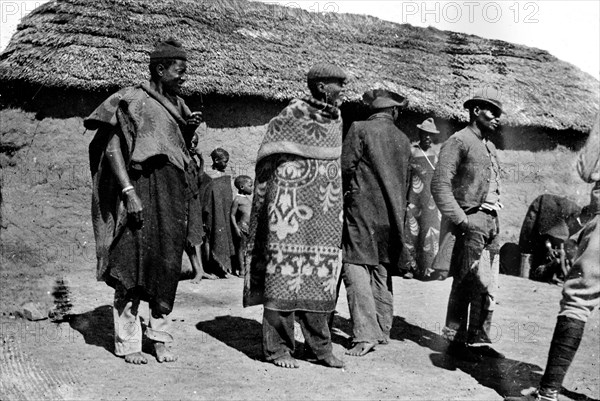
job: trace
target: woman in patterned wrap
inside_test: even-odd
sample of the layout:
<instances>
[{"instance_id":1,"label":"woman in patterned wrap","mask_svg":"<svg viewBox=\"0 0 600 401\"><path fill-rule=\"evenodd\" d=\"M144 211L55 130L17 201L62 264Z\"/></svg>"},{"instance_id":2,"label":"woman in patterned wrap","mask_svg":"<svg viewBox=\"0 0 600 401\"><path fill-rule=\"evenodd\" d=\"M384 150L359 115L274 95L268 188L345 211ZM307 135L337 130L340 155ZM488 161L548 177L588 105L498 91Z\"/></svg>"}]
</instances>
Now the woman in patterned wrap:
<instances>
[{"instance_id":1,"label":"woman in patterned wrap","mask_svg":"<svg viewBox=\"0 0 600 401\"><path fill-rule=\"evenodd\" d=\"M284 368L299 368L298 362L292 355L294 351L294 322L297 315L306 341L306 347L319 363L329 367L342 368L344 363L333 355L328 319L335 307L336 291L341 265L342 205L342 188L340 164L342 137L342 122L340 110L336 108L347 77L343 70L329 63L321 63L311 67L306 79L312 96L294 100L276 117L271 120L257 156L255 191L250 222L250 236L248 242L251 260L245 279L244 306L264 304L263 329L263 350L266 360Z\"/></svg>"},{"instance_id":2,"label":"woman in patterned wrap","mask_svg":"<svg viewBox=\"0 0 600 401\"><path fill-rule=\"evenodd\" d=\"M430 191L430 186L437 161L437 151L432 148L431 135L440 134L431 117L416 126L419 130L419 142L413 145L411 149L410 182L405 231L405 244L410 256L406 267L408 271L404 276L405 278L430 279L433 271L432 264L438 251L439 234L441 215L434 201Z\"/></svg>"}]
</instances>

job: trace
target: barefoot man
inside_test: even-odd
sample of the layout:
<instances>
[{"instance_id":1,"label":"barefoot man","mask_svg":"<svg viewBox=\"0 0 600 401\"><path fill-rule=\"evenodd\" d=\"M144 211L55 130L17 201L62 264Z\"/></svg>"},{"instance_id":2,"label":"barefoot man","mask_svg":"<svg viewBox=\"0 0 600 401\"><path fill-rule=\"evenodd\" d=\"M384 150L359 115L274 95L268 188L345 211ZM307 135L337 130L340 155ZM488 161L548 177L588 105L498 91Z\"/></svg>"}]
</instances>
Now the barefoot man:
<instances>
[{"instance_id":1,"label":"barefoot man","mask_svg":"<svg viewBox=\"0 0 600 401\"><path fill-rule=\"evenodd\" d=\"M255 193L251 213L249 247L252 251L250 268L245 280L244 307L263 303L263 350L266 360L285 368L298 368L299 364L293 355L295 343L294 330L295 315L299 318L308 349L315 355L317 362L329 367L342 368L344 363L333 355L328 319L335 307L337 284L341 263L340 247L342 228L342 188L340 164L342 137L342 119L337 104L347 76L338 66L322 62L312 67L308 73L308 86L313 96L294 100L276 117L271 120L257 156Z\"/></svg>"},{"instance_id":2,"label":"barefoot man","mask_svg":"<svg viewBox=\"0 0 600 401\"><path fill-rule=\"evenodd\" d=\"M342 277L346 288L354 335L352 348L345 353L354 356L363 356L373 349L377 343L386 344L389 340L393 317L392 270L400 267L403 242L403 231L406 202L408 174L411 152L410 140L395 124L401 109L409 103L403 96L386 90L378 89L368 91L362 96L373 112L368 120L353 123L343 143L342 162L342 171L344 183L344 225Z\"/></svg>"},{"instance_id":3,"label":"barefoot man","mask_svg":"<svg viewBox=\"0 0 600 401\"><path fill-rule=\"evenodd\" d=\"M150 56L150 80L134 87L125 88L108 98L84 122L86 128L98 130L90 146L90 163L93 181L92 213L96 242L98 278L115 289L114 308L115 354L134 364L144 364L148 361L142 353L142 330L139 312L140 301L147 301L151 310L145 335L153 342L156 359L160 362L171 362L177 359L167 345L172 340L169 315L172 310L182 266L182 257L185 244L200 244L202 233L201 224L189 224L189 210L200 210L192 204L198 200L197 180L188 149L195 131L202 120L201 112L192 113L178 95L185 80L186 66L186 54L179 43L172 38L158 44Z\"/></svg>"}]
</instances>

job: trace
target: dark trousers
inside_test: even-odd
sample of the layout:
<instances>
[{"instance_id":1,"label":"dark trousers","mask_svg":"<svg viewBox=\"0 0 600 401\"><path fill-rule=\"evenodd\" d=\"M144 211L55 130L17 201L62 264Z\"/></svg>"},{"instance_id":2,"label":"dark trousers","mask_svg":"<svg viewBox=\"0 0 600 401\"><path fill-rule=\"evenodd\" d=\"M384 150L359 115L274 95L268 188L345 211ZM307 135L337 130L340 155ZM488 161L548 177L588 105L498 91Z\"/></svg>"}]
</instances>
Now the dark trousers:
<instances>
[{"instance_id":1,"label":"dark trousers","mask_svg":"<svg viewBox=\"0 0 600 401\"><path fill-rule=\"evenodd\" d=\"M344 263L342 269L342 277L347 293L348 304L353 326L353 343L363 342L376 343L389 340L393 319L393 301L392 278L385 265L361 265L349 263Z\"/></svg>"},{"instance_id":2,"label":"dark trousers","mask_svg":"<svg viewBox=\"0 0 600 401\"><path fill-rule=\"evenodd\" d=\"M324 312L313 312L305 311L285 312L273 310L265 308L263 316L263 351L267 361L272 361L287 354L292 354L295 348L294 327L295 316L299 317L301 327L305 340L307 344L319 360L326 358L332 354L332 348L331 337L328 325L328 321L331 314Z\"/></svg>"},{"instance_id":3,"label":"dark trousers","mask_svg":"<svg viewBox=\"0 0 600 401\"><path fill-rule=\"evenodd\" d=\"M495 293L496 280L495 273L492 268L492 260L483 260L482 255L485 248L489 249L491 255L495 255L497 251L497 235L499 230L497 217L483 212L479 211L468 216L469 226L467 232L457 235L451 261L451 272L454 278L449 298L446 321L444 332L445 337L451 341L467 342L467 330L472 334L484 329L483 322L494 306L493 294ZM484 330L489 336L489 327Z\"/></svg>"}]
</instances>

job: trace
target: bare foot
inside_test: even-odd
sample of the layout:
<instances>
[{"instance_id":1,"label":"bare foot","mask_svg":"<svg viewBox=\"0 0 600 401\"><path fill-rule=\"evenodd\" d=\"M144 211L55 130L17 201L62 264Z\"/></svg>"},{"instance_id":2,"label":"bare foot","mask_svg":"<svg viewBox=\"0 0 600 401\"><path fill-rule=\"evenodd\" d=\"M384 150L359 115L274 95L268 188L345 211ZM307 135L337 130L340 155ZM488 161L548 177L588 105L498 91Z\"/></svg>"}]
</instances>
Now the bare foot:
<instances>
[{"instance_id":1,"label":"bare foot","mask_svg":"<svg viewBox=\"0 0 600 401\"><path fill-rule=\"evenodd\" d=\"M217 280L218 278L216 275L208 273L204 273L197 275L192 281L191 279L191 283L196 284L200 282L204 279L213 280Z\"/></svg>"},{"instance_id":2,"label":"bare foot","mask_svg":"<svg viewBox=\"0 0 600 401\"><path fill-rule=\"evenodd\" d=\"M390 340L388 335L384 338L379 340L378 343L380 345L388 345Z\"/></svg>"},{"instance_id":3,"label":"bare foot","mask_svg":"<svg viewBox=\"0 0 600 401\"><path fill-rule=\"evenodd\" d=\"M354 345L350 350L346 351L346 354L352 356L363 356L370 352L372 350L373 350L376 344L367 342L361 342L354 344Z\"/></svg>"},{"instance_id":4,"label":"bare foot","mask_svg":"<svg viewBox=\"0 0 600 401\"><path fill-rule=\"evenodd\" d=\"M168 348L167 348L165 344L161 342L155 342L154 345L156 354L156 358L159 363L166 362L173 362L177 360L177 356Z\"/></svg>"},{"instance_id":5,"label":"bare foot","mask_svg":"<svg viewBox=\"0 0 600 401\"><path fill-rule=\"evenodd\" d=\"M285 355L280 357L273 360L273 363L277 366L285 368L299 368L299 365L296 359L294 359L291 355L287 354Z\"/></svg>"},{"instance_id":6,"label":"bare foot","mask_svg":"<svg viewBox=\"0 0 600 401\"><path fill-rule=\"evenodd\" d=\"M146 357L140 352L136 352L124 356L125 362L138 365L143 364L147 364L148 361Z\"/></svg>"},{"instance_id":7,"label":"bare foot","mask_svg":"<svg viewBox=\"0 0 600 401\"><path fill-rule=\"evenodd\" d=\"M332 354L325 358L319 361L319 362L325 366L333 368L342 368L345 366L344 365L343 361L339 359Z\"/></svg>"}]
</instances>

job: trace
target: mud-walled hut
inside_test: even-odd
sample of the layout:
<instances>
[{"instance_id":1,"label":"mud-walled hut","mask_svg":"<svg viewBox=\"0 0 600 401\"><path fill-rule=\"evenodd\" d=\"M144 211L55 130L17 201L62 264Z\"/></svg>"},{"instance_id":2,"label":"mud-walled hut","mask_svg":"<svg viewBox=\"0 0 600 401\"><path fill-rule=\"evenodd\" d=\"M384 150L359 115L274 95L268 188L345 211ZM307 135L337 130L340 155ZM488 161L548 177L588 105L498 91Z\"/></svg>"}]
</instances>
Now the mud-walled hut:
<instances>
[{"instance_id":1,"label":"mud-walled hut","mask_svg":"<svg viewBox=\"0 0 600 401\"><path fill-rule=\"evenodd\" d=\"M460 33L393 23L366 16L330 13L316 13L269 4L235 0L96 0L56 0L43 5L24 18L9 45L0 56L0 99L2 107L17 107L51 117L85 116L112 92L147 79L149 52L158 40L171 36L178 38L190 52L189 73L185 96L192 109L204 107L208 129L225 129L218 135L227 135L227 130L265 125L291 98L305 93L305 72L317 61L333 61L345 69L351 78L346 93L349 100L343 109L347 129L350 122L366 115L359 98L366 89L377 87L390 89L407 95L410 104L402 119L402 128L414 138L415 124L433 116L446 135L465 125L467 116L462 103L478 88L492 86L500 90L506 107L503 147L507 149L553 149L558 143L575 149L583 140L599 107L599 82L590 75L542 50Z\"/></svg>"}]
</instances>

